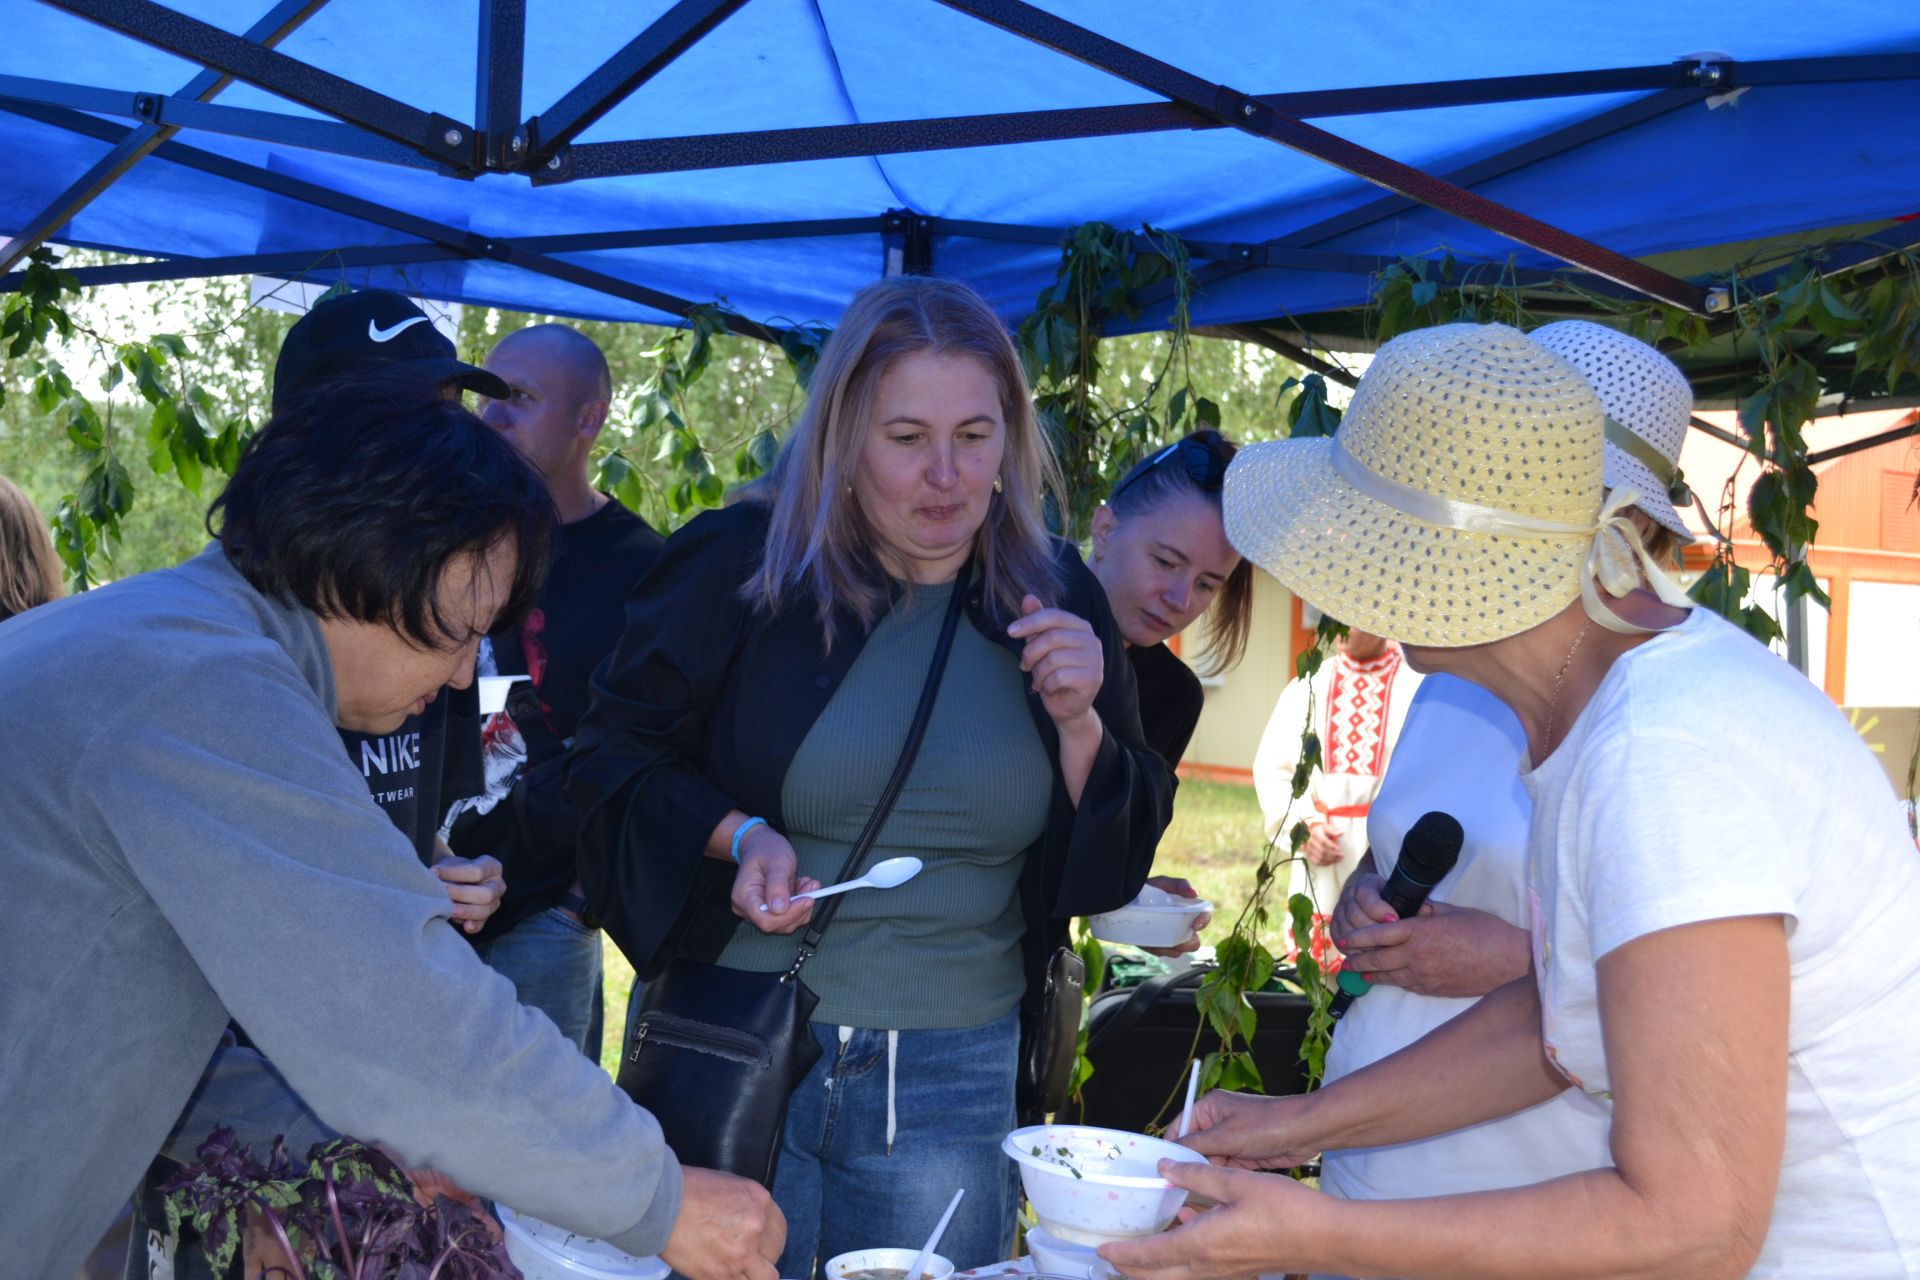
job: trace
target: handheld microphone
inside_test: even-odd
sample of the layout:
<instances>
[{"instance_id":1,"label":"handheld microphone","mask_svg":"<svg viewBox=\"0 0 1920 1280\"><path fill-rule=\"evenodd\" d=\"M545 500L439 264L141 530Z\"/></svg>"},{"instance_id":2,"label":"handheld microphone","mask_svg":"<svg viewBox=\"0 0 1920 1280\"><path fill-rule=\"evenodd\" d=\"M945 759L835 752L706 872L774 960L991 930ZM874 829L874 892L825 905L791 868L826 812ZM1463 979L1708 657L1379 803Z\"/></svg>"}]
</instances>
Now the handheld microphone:
<instances>
[{"instance_id":1,"label":"handheld microphone","mask_svg":"<svg viewBox=\"0 0 1920 1280\"><path fill-rule=\"evenodd\" d=\"M1402 920L1418 913L1433 888L1454 868L1464 841L1463 829L1455 818L1443 811L1430 811L1419 818L1405 834L1395 867L1382 888L1382 898ZM1370 984L1356 972L1344 969L1336 979L1339 989L1329 1006L1329 1016L1337 1022L1357 997L1370 990Z\"/></svg>"}]
</instances>

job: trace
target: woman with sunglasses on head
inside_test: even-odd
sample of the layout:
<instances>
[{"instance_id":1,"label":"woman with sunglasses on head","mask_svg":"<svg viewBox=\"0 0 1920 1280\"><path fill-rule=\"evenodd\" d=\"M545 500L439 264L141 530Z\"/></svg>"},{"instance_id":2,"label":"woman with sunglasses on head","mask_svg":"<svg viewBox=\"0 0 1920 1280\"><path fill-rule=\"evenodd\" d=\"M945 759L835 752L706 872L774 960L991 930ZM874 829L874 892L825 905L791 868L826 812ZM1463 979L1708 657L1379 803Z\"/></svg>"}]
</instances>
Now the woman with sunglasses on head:
<instances>
[{"instance_id":1,"label":"woman with sunglasses on head","mask_svg":"<svg viewBox=\"0 0 1920 1280\"><path fill-rule=\"evenodd\" d=\"M1152 454L1128 471L1093 517L1091 563L1125 642L1138 689L1140 718L1146 741L1173 769L1178 766L1203 708L1204 690L1193 669L1166 644L1203 616L1207 619L1204 671L1213 674L1233 668L1244 654L1252 614L1253 568L1228 544L1221 518L1221 490L1225 472L1238 446L1213 429L1198 430ZM1155 875L1148 882L1165 892L1188 898L1199 896L1185 879ZM1188 940L1176 948L1148 950L1167 956L1195 950L1210 917L1202 915Z\"/></svg>"},{"instance_id":2,"label":"woman with sunglasses on head","mask_svg":"<svg viewBox=\"0 0 1920 1280\"><path fill-rule=\"evenodd\" d=\"M1092 518L1092 564L1125 642L1139 689L1140 715L1146 740L1172 768L1178 766L1202 710L1204 689L1192 669L1169 649L1167 643L1204 615L1208 621L1204 671L1214 675L1238 664L1245 650L1252 612L1253 569L1227 541L1221 517L1221 483L1238 446L1213 429L1197 431L1147 457L1124 476Z\"/></svg>"}]
</instances>

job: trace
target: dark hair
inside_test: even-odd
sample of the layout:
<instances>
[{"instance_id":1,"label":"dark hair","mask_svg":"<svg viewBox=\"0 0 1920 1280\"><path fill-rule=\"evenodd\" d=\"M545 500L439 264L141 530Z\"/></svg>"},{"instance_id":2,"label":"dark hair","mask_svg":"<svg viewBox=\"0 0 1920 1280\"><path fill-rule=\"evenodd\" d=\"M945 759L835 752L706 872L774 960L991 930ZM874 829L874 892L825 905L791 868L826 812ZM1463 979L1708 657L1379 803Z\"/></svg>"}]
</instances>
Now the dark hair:
<instances>
[{"instance_id":1,"label":"dark hair","mask_svg":"<svg viewBox=\"0 0 1920 1280\"><path fill-rule=\"evenodd\" d=\"M542 480L509 443L420 373L397 367L329 382L292 398L247 445L228 485L209 510L206 524L238 571L262 594L299 604L321 617L385 624L421 648L441 648L470 638L441 608L439 584L449 562L464 553L483 555L507 541L517 550L513 581L494 627L518 625L537 598L552 550L558 520Z\"/></svg>"},{"instance_id":2,"label":"dark hair","mask_svg":"<svg viewBox=\"0 0 1920 1280\"><path fill-rule=\"evenodd\" d=\"M1106 504L1121 518L1153 510L1174 494L1198 494L1219 511L1225 473L1239 446L1214 429L1201 429L1152 454L1132 468L1113 489ZM1200 667L1204 674L1217 674L1238 665L1244 655L1252 622L1254 564L1243 557L1206 611L1206 656Z\"/></svg>"}]
</instances>

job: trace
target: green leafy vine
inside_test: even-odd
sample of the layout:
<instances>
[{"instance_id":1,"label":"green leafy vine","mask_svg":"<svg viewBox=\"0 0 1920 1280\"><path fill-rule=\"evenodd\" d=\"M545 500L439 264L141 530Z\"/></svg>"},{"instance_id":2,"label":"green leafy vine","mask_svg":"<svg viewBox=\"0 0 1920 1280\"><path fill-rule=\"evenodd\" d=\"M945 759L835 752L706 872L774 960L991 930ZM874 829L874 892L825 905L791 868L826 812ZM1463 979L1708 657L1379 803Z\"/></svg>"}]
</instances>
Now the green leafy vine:
<instances>
[{"instance_id":1,"label":"green leafy vine","mask_svg":"<svg viewBox=\"0 0 1920 1280\"><path fill-rule=\"evenodd\" d=\"M1189 313L1193 278L1184 244L1175 236L1147 227L1136 236L1098 222L1079 225L1066 238L1055 280L1039 293L1034 311L1022 322L1015 338L1035 395L1036 412L1059 460L1070 510L1054 514L1056 526L1077 540L1086 537L1094 513L1110 487L1148 448L1191 430L1220 426L1220 407L1193 386ZM1142 291L1168 281L1173 288L1172 311L1164 318L1170 341L1164 360L1138 396L1115 401L1103 396L1100 343L1106 325L1114 319L1137 320L1143 312L1135 297Z\"/></svg>"},{"instance_id":2,"label":"green leafy vine","mask_svg":"<svg viewBox=\"0 0 1920 1280\"><path fill-rule=\"evenodd\" d=\"M74 320L65 301L78 291L77 280L44 248L32 253L19 290L6 296L0 328L10 360L20 359L30 380L28 393L35 410L61 425L82 473L77 490L62 497L50 521L55 544L76 591L95 584L123 534L123 521L135 502L135 485L122 458L114 421L118 392L128 382L150 411L144 437L148 464L157 476L172 472L187 490L199 497L208 468L229 475L251 426L242 417L228 417L223 423L212 396L190 376L187 338L166 332L147 340L116 341ZM74 383L62 363L45 349L55 333L64 341L83 340L92 346L103 371L104 414Z\"/></svg>"}]
</instances>

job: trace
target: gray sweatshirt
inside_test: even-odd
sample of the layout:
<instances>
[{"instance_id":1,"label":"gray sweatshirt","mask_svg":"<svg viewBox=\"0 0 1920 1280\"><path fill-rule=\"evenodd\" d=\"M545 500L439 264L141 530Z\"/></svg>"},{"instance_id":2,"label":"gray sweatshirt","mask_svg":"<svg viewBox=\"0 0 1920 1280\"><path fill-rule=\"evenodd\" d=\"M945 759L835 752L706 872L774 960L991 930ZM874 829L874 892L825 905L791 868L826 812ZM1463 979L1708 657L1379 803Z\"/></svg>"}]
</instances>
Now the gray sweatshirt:
<instances>
[{"instance_id":1,"label":"gray sweatshirt","mask_svg":"<svg viewBox=\"0 0 1920 1280\"><path fill-rule=\"evenodd\" d=\"M214 547L187 563L33 610L0 626L0 898L0 1250L8 1275L72 1275L164 1140L233 1017L324 1121L342 1131L390 1145L408 1163L440 1169L473 1191L644 1256L663 1248L680 1205L681 1174L652 1117L632 1104L538 1012L518 1005L512 985L481 963L449 922L448 896L372 799L339 746L332 670L316 618L255 592Z\"/></svg>"}]
</instances>

